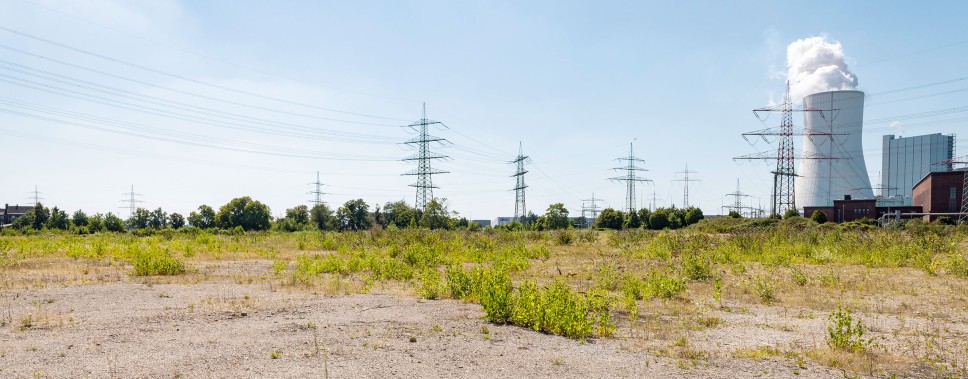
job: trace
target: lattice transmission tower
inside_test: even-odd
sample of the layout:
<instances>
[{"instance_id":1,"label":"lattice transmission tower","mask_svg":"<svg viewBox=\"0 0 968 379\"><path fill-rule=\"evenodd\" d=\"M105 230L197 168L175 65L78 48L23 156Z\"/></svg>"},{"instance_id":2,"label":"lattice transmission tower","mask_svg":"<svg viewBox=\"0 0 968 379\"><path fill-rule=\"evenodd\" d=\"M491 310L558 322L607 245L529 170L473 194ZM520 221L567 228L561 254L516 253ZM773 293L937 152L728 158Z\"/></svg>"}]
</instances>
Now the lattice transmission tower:
<instances>
[{"instance_id":1,"label":"lattice transmission tower","mask_svg":"<svg viewBox=\"0 0 968 379\"><path fill-rule=\"evenodd\" d=\"M603 201L603 199L596 198L593 191L591 198L587 199L582 199L583 204L582 211L582 217L587 219L586 215L590 214L592 219L593 218L597 219L599 213L601 209L596 202ZM586 206L586 202L588 203Z\"/></svg>"},{"instance_id":2,"label":"lattice transmission tower","mask_svg":"<svg viewBox=\"0 0 968 379\"><path fill-rule=\"evenodd\" d=\"M429 202L434 198L433 189L440 188L433 184L432 178L433 174L443 174L448 172L430 167L432 161L449 158L447 156L431 151L431 144L436 143L441 146L445 145L448 141L446 139L429 134L428 130L430 126L447 128L442 122L426 119L426 105L424 104L421 119L405 127L409 128L416 132L417 136L405 142L406 145L415 146L417 150L415 154L403 159L403 161L417 161L417 168L403 174L405 176L417 176L417 181L409 186L416 187L415 208L424 210Z\"/></svg>"},{"instance_id":3,"label":"lattice transmission tower","mask_svg":"<svg viewBox=\"0 0 968 379\"><path fill-rule=\"evenodd\" d=\"M325 195L329 193L322 192L321 188L325 185L320 180L320 176L318 170L316 173L316 181L308 183L315 186L315 189L306 193L315 196L309 202L314 205L326 204L322 199L322 195Z\"/></svg>"},{"instance_id":4,"label":"lattice transmission tower","mask_svg":"<svg viewBox=\"0 0 968 379\"><path fill-rule=\"evenodd\" d=\"M519 142L519 153L515 159L509 162L516 165L516 173L511 176L516 178L516 184L513 190L515 190L515 205L514 220L518 221L528 216L527 215L525 196L525 190L528 186L525 184L524 175L529 172L524 167L525 163L530 163L531 161L528 156L523 155L523 150L521 142Z\"/></svg>"},{"instance_id":5,"label":"lattice transmission tower","mask_svg":"<svg viewBox=\"0 0 968 379\"><path fill-rule=\"evenodd\" d=\"M120 201L128 203L128 205L119 207L123 209L125 208L129 209L129 217L133 216L136 211L137 207L137 203L141 203L144 201L139 199L142 195L135 192L132 184L130 192L121 194L128 197L127 199Z\"/></svg>"},{"instance_id":6,"label":"lattice transmission tower","mask_svg":"<svg viewBox=\"0 0 968 379\"><path fill-rule=\"evenodd\" d=\"M820 112L823 117L826 110L801 108L795 109L791 101L789 80L787 81L783 102L777 105L753 110L755 116L760 119L760 113L781 112L781 123L779 128L764 129L742 134L748 141L750 136L758 136L765 140L770 136L779 136L779 145L776 151L742 156L733 159L738 160L776 160L776 168L773 172L773 185L771 215L778 216L791 209L796 209L794 180L797 175L795 171L795 162L797 158L795 154L793 136L829 136L832 142L835 134L811 130L795 131L792 114L794 111L807 112ZM798 159L834 160L839 158L830 156L803 156Z\"/></svg>"},{"instance_id":7,"label":"lattice transmission tower","mask_svg":"<svg viewBox=\"0 0 968 379\"><path fill-rule=\"evenodd\" d=\"M689 183L692 182L701 181L698 179L690 178L689 174L696 174L697 172L689 170L687 164L684 171L677 172L677 174L683 174L683 179L676 179L673 181L680 181L684 183L683 194L683 204L682 208L689 208Z\"/></svg>"},{"instance_id":8,"label":"lattice transmission tower","mask_svg":"<svg viewBox=\"0 0 968 379\"><path fill-rule=\"evenodd\" d=\"M624 171L627 173L623 176L609 178L614 181L625 182L627 187L626 200L626 211L631 212L636 211L635 190L635 184L638 182L652 182L652 180L638 176L637 172L649 170L637 166L637 163L643 163L645 161L634 156L632 144L630 142L630 151L627 157L616 158L616 160L628 162L626 166L614 168L617 171Z\"/></svg>"},{"instance_id":9,"label":"lattice transmission tower","mask_svg":"<svg viewBox=\"0 0 968 379\"><path fill-rule=\"evenodd\" d=\"M743 205L743 199L753 197L740 191L740 182L738 178L737 181L736 191L725 195L733 198L733 204L724 206L725 209L729 211L735 211L741 215L745 214L750 216L754 215L755 208L751 206L747 206Z\"/></svg>"},{"instance_id":10,"label":"lattice transmission tower","mask_svg":"<svg viewBox=\"0 0 968 379\"><path fill-rule=\"evenodd\" d=\"M38 188L36 184L35 187L34 191L30 192L31 196L30 198L34 201L35 206L40 203L40 200L44 200L44 198L40 196L43 193L38 190Z\"/></svg>"}]
</instances>

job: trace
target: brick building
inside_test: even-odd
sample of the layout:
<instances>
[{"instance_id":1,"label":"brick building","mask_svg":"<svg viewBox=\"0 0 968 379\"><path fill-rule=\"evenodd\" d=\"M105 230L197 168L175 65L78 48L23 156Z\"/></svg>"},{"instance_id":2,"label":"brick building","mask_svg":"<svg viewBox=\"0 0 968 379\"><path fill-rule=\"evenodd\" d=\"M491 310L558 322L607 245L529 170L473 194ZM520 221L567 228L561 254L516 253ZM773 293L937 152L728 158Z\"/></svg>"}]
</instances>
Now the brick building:
<instances>
[{"instance_id":1,"label":"brick building","mask_svg":"<svg viewBox=\"0 0 968 379\"><path fill-rule=\"evenodd\" d=\"M957 213L961 211L962 205L965 176L968 172L961 170L945 172L931 172L915 184L912 193L912 205L921 207L925 213ZM924 217L934 220L941 215L932 215ZM957 219L957 216L951 218Z\"/></svg>"}]
</instances>

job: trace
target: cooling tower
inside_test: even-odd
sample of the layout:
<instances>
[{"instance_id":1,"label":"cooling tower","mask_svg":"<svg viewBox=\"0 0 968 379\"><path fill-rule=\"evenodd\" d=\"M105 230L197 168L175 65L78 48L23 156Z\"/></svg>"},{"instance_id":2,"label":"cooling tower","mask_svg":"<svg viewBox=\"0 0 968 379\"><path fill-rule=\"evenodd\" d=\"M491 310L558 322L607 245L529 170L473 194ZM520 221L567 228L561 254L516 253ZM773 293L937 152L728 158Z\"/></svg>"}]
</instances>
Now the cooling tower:
<instances>
[{"instance_id":1,"label":"cooling tower","mask_svg":"<svg viewBox=\"0 0 968 379\"><path fill-rule=\"evenodd\" d=\"M812 206L832 206L835 199L843 199L845 195L849 195L854 199L874 199L873 194L863 155L862 140L864 93L860 91L832 91L817 93L803 98L806 135L802 148L803 155L795 182L795 199L797 207ZM811 133L828 133L833 135L808 135Z\"/></svg>"}]
</instances>

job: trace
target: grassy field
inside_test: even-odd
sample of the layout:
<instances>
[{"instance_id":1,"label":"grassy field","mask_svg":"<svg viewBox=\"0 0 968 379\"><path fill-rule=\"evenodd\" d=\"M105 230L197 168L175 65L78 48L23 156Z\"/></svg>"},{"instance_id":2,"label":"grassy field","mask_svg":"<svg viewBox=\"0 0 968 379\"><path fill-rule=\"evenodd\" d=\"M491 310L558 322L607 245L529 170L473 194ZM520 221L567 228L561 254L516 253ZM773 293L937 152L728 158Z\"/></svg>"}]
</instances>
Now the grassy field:
<instances>
[{"instance_id":1,"label":"grassy field","mask_svg":"<svg viewBox=\"0 0 968 379\"><path fill-rule=\"evenodd\" d=\"M150 236L111 233L91 235L46 234L0 237L0 291L58 286L96 285L132 279L152 283L190 284L221 280L242 284L260 284L320 295L376 293L480 303L487 322L514 325L573 339L576 345L598 339L618 339L627 349L675 359L683 368L701 366L710 358L786 360L794 369L808 361L843 370L846 375L968 377L968 229L915 223L903 230L815 224L802 218L768 225L728 220L705 221L688 229L673 231L613 231L567 230L544 232L451 232L410 229L336 233L328 232L260 233L221 235L205 231L165 232ZM43 322L64 322L55 315L15 314L0 308L0 326L21 332ZM239 262L255 269L225 271L211 268L225 262Z\"/></svg>"}]
</instances>

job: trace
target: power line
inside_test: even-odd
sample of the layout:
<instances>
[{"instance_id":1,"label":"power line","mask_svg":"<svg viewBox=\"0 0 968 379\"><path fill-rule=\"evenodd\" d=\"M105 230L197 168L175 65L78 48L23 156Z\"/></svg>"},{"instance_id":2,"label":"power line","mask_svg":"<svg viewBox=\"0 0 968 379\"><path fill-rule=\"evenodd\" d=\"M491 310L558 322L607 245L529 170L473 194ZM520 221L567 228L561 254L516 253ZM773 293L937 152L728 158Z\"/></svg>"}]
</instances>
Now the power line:
<instances>
[{"instance_id":1,"label":"power line","mask_svg":"<svg viewBox=\"0 0 968 379\"><path fill-rule=\"evenodd\" d=\"M128 31L121 30L52 8L27 0L20 0L22 1L69 18L80 21L106 29L131 38L135 38L187 54L217 62L254 72L303 84L307 81L266 71L196 52L170 44L144 37L132 34ZM393 100L400 100L410 102L414 100L374 94L358 91L332 87L323 87L310 83L312 85L317 87L336 90L368 96Z\"/></svg>"},{"instance_id":2,"label":"power line","mask_svg":"<svg viewBox=\"0 0 968 379\"><path fill-rule=\"evenodd\" d=\"M422 118L412 124L405 126L418 133L418 136L403 143L404 144L417 147L418 152L411 156L403 159L403 161L417 161L417 169L408 172L401 175L412 175L417 176L417 182L409 186L416 188L416 193L415 208L424 210L429 201L434 200L433 189L438 187L434 186L432 180L432 175L446 173L448 172L432 168L430 163L434 160L445 159L446 155L435 153L430 150L430 144L435 142L442 145L448 141L444 138L433 136L428 133L428 126L435 125L441 127L447 127L437 121L430 120L426 118L426 106L424 102L423 109Z\"/></svg>"},{"instance_id":3,"label":"power line","mask_svg":"<svg viewBox=\"0 0 968 379\"><path fill-rule=\"evenodd\" d=\"M14 29L0 26L0 30L72 51L78 53L134 68L177 79L182 80L201 85L226 91L301 107L343 114L380 119L398 121L403 121L401 119L367 114L363 113L347 111L324 107L283 99L233 88L203 81L149 67L100 54L48 39L33 35Z\"/></svg>"}]
</instances>

